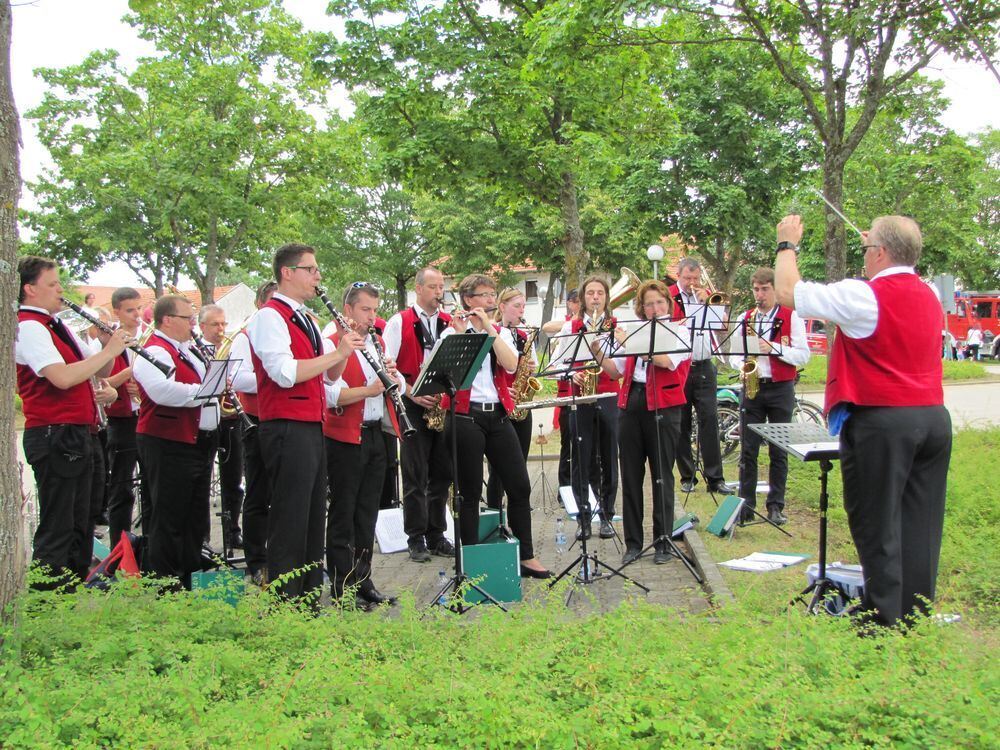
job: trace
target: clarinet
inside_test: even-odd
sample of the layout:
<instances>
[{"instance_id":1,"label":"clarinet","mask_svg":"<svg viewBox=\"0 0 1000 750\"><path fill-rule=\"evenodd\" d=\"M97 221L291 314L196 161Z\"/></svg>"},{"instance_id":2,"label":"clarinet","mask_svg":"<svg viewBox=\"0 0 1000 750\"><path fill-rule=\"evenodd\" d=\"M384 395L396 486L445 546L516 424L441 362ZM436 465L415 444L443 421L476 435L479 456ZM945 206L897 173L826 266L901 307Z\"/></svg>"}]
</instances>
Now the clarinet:
<instances>
[{"instance_id":1,"label":"clarinet","mask_svg":"<svg viewBox=\"0 0 1000 750\"><path fill-rule=\"evenodd\" d=\"M398 420L402 426L403 432L403 438L408 437L416 432L416 428L413 425L406 411L399 388L396 388L389 396L392 402L396 412ZM384 371L386 367L383 347L379 341L374 327L369 327L368 332L376 352L380 365Z\"/></svg>"},{"instance_id":2,"label":"clarinet","mask_svg":"<svg viewBox=\"0 0 1000 750\"><path fill-rule=\"evenodd\" d=\"M227 383L223 395L218 398L219 404L220 416L223 408L223 401L227 399L245 429L249 430L257 427L245 412L240 401L232 387ZM215 358L209 348L210 344L200 335L192 331L192 340L194 345L208 361Z\"/></svg>"},{"instance_id":3,"label":"clarinet","mask_svg":"<svg viewBox=\"0 0 1000 750\"><path fill-rule=\"evenodd\" d=\"M99 330L108 335L113 335L116 330L106 324L98 318L92 315L80 306L65 298L60 298L61 302L79 316L98 328ZM166 377L170 377L173 373L175 368L171 365L163 363L157 359L145 349L137 343L133 343L126 346L130 349L137 355L142 357L162 372Z\"/></svg>"},{"instance_id":4,"label":"clarinet","mask_svg":"<svg viewBox=\"0 0 1000 750\"><path fill-rule=\"evenodd\" d=\"M357 352L365 359L383 385L397 412L397 416L404 424L404 437L412 434L416 431L406 414L404 406L402 402L399 383L389 375L385 366L374 358L366 349L361 349ZM316 293L336 321L345 332L353 330L350 321L339 312L327 296L324 289L316 286Z\"/></svg>"}]
</instances>

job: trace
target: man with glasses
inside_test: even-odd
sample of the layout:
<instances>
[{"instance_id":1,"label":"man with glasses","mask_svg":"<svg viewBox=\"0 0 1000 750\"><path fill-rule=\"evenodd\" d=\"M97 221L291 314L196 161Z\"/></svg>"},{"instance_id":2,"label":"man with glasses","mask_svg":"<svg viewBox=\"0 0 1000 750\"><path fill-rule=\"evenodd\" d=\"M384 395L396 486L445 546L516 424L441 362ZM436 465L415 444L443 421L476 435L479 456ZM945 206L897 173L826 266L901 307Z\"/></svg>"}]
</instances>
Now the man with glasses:
<instances>
[{"instance_id":1,"label":"man with glasses","mask_svg":"<svg viewBox=\"0 0 1000 750\"><path fill-rule=\"evenodd\" d=\"M831 434L839 435L845 511L866 580L859 622L893 626L921 611L934 599L943 525L946 483L952 442L951 418L943 403L940 339L942 308L937 296L914 271L923 243L918 223L904 216L877 217L863 235L865 280L850 279L827 285L802 281L797 268L797 246L804 232L800 216L790 214L777 227L776 291L778 301L803 315L833 322L839 327L830 356L825 402ZM897 345L905 339L905 350Z\"/></svg>"},{"instance_id":2,"label":"man with glasses","mask_svg":"<svg viewBox=\"0 0 1000 750\"><path fill-rule=\"evenodd\" d=\"M445 538L448 488L450 481L450 458L443 432L430 429L424 417L428 410L439 405L441 397L413 397L410 391L427 356L451 321L451 317L439 309L444 297L444 278L436 268L426 267L416 273L416 304L389 318L384 333L387 357L392 357L408 385L406 408L416 433L401 443L404 529L407 535L410 560L418 562L431 561L431 553L446 557L454 555L453 544Z\"/></svg>"},{"instance_id":3,"label":"man with glasses","mask_svg":"<svg viewBox=\"0 0 1000 750\"><path fill-rule=\"evenodd\" d=\"M202 541L208 535L208 526L212 459L217 448L219 415L217 398L196 398L209 364L191 343L192 323L196 319L191 302L185 296L169 294L156 301L153 312L156 331L147 341L146 349L158 360L175 368L170 377L141 357L133 362L133 375L140 388L141 398L136 439L140 458L148 481L152 506L145 566L157 576L178 578L184 588L191 589L191 573L201 568Z\"/></svg>"},{"instance_id":4,"label":"man with glasses","mask_svg":"<svg viewBox=\"0 0 1000 750\"><path fill-rule=\"evenodd\" d=\"M338 346L323 338L308 313L305 302L317 296L316 288L321 279L313 248L302 244L287 244L276 252L272 268L278 289L246 326L257 383L257 405L260 423L258 439L272 490L268 518L266 579L270 582L287 573L310 567L279 586L281 595L297 599L318 590L322 584L327 478L322 422L325 405L323 376L338 379L351 352L364 346L361 337L353 333L345 335Z\"/></svg>"}]
</instances>

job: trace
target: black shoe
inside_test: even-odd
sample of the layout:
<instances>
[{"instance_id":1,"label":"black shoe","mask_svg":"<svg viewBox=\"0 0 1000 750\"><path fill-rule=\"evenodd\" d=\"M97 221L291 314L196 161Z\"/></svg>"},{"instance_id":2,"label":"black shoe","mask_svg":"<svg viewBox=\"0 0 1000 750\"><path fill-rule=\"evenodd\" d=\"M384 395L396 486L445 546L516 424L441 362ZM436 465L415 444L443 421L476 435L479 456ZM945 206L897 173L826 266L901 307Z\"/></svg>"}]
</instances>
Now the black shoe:
<instances>
[{"instance_id":1,"label":"black shoe","mask_svg":"<svg viewBox=\"0 0 1000 750\"><path fill-rule=\"evenodd\" d=\"M663 549L659 549L655 551L654 558L654 563L659 565L660 564L665 564L671 561L672 556L669 551Z\"/></svg>"},{"instance_id":2,"label":"black shoe","mask_svg":"<svg viewBox=\"0 0 1000 750\"><path fill-rule=\"evenodd\" d=\"M709 485L709 491L716 494L730 495L735 493L738 488L734 485L724 481L720 481Z\"/></svg>"},{"instance_id":3,"label":"black shoe","mask_svg":"<svg viewBox=\"0 0 1000 750\"><path fill-rule=\"evenodd\" d=\"M368 601L359 595L357 595L354 600L354 605L357 610L364 612L373 612L378 609L379 605ZM348 607L350 605L343 605Z\"/></svg>"},{"instance_id":4,"label":"black shoe","mask_svg":"<svg viewBox=\"0 0 1000 750\"><path fill-rule=\"evenodd\" d=\"M633 562L638 559L641 553L641 549L631 548L627 548L622 558L622 564L623 566Z\"/></svg>"},{"instance_id":5,"label":"black shoe","mask_svg":"<svg viewBox=\"0 0 1000 750\"><path fill-rule=\"evenodd\" d=\"M599 537L602 539L607 539L614 538L615 534L615 531L610 520L601 518L600 524Z\"/></svg>"},{"instance_id":6,"label":"black shoe","mask_svg":"<svg viewBox=\"0 0 1000 750\"><path fill-rule=\"evenodd\" d=\"M681 480L681 491L688 494L694 491L694 489L698 482L699 481L695 478L690 480Z\"/></svg>"},{"instance_id":7,"label":"black shoe","mask_svg":"<svg viewBox=\"0 0 1000 750\"><path fill-rule=\"evenodd\" d=\"M443 557L453 557L455 554L455 547L448 539L442 538L432 547L432 554Z\"/></svg>"},{"instance_id":8,"label":"black shoe","mask_svg":"<svg viewBox=\"0 0 1000 750\"><path fill-rule=\"evenodd\" d=\"M423 541L421 541L409 545L409 557L411 561L418 562L429 562L431 559L431 555Z\"/></svg>"},{"instance_id":9,"label":"black shoe","mask_svg":"<svg viewBox=\"0 0 1000 750\"><path fill-rule=\"evenodd\" d=\"M744 506L741 510L738 522L740 525L751 523L755 520L755 515L754 508L749 506Z\"/></svg>"},{"instance_id":10,"label":"black shoe","mask_svg":"<svg viewBox=\"0 0 1000 750\"><path fill-rule=\"evenodd\" d=\"M768 508L768 520L772 523L779 526L787 523L788 519L782 512L781 508L775 505Z\"/></svg>"},{"instance_id":11,"label":"black shoe","mask_svg":"<svg viewBox=\"0 0 1000 750\"><path fill-rule=\"evenodd\" d=\"M230 533L229 538L231 547L243 549L244 547L244 540L240 531L236 531Z\"/></svg>"},{"instance_id":12,"label":"black shoe","mask_svg":"<svg viewBox=\"0 0 1000 750\"><path fill-rule=\"evenodd\" d=\"M357 593L357 598L374 605L379 605L386 604L390 606L394 605L398 602L396 597L384 595L373 587L372 588L360 589Z\"/></svg>"},{"instance_id":13,"label":"black shoe","mask_svg":"<svg viewBox=\"0 0 1000 750\"><path fill-rule=\"evenodd\" d=\"M520 576L524 578L547 579L552 577L553 575L552 571L546 569L540 570L531 569L521 565L520 568Z\"/></svg>"}]
</instances>

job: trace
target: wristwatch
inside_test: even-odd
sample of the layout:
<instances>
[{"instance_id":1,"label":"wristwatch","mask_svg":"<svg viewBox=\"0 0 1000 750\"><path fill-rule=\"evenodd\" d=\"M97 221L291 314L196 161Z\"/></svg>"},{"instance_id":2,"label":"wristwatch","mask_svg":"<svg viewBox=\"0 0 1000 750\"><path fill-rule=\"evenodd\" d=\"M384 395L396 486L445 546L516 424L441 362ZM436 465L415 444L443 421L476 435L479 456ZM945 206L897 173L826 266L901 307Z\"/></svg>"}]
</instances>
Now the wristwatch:
<instances>
[{"instance_id":1,"label":"wristwatch","mask_svg":"<svg viewBox=\"0 0 1000 750\"><path fill-rule=\"evenodd\" d=\"M797 254L799 249L797 245L791 242L787 241L782 241L777 244L777 252L780 252L784 250L791 249Z\"/></svg>"}]
</instances>

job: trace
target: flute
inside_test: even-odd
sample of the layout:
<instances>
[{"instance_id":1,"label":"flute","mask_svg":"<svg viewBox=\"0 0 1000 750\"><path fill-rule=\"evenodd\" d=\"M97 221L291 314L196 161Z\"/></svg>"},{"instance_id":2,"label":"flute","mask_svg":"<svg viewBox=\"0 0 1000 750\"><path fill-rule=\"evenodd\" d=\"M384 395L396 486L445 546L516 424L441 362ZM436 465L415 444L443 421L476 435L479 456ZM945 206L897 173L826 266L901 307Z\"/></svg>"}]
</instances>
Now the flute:
<instances>
[{"instance_id":1,"label":"flute","mask_svg":"<svg viewBox=\"0 0 1000 750\"><path fill-rule=\"evenodd\" d=\"M98 328L102 332L108 335L114 335L115 329L89 313L82 307L63 297L59 300L76 314ZM134 342L127 345L135 354L142 357L162 372L165 377L170 377L175 369L173 365L165 364L157 359L139 344Z\"/></svg>"}]
</instances>

